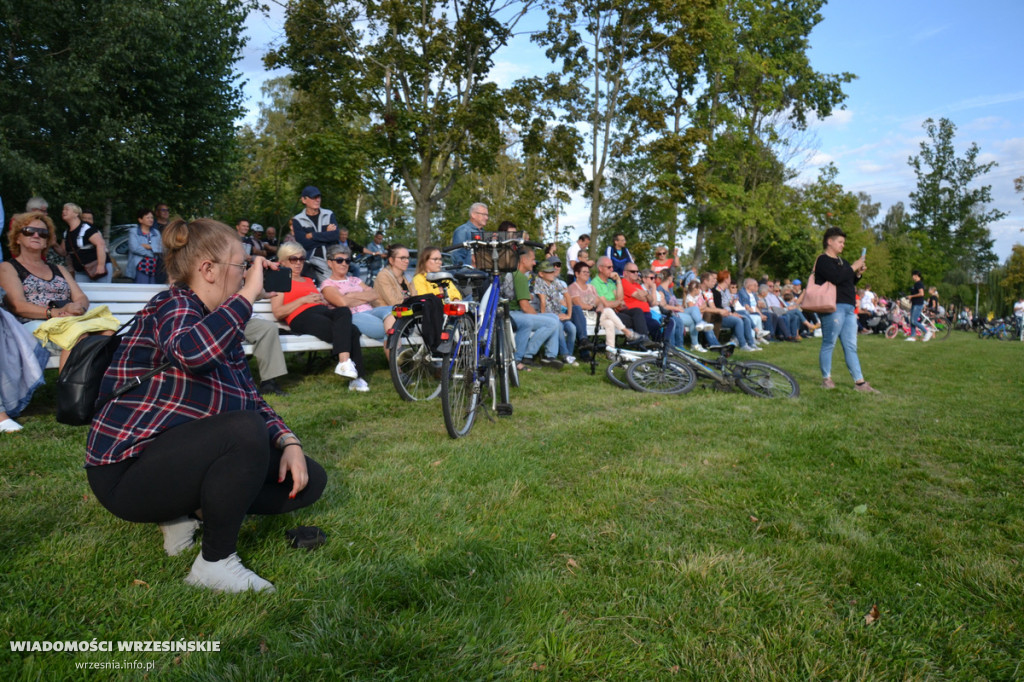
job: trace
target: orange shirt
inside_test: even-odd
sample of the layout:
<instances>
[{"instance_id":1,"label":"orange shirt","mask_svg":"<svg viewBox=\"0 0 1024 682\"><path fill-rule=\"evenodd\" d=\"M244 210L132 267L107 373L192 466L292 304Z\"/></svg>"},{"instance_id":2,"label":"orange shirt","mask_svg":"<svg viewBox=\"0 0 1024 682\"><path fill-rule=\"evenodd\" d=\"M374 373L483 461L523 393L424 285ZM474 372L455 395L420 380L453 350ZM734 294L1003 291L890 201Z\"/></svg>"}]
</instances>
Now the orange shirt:
<instances>
[{"instance_id":1,"label":"orange shirt","mask_svg":"<svg viewBox=\"0 0 1024 682\"><path fill-rule=\"evenodd\" d=\"M282 303L286 305L310 294L314 294L319 293L312 279L306 278L301 278L298 280L292 280L292 286L291 290L282 294L283 298ZM285 319L285 324L291 324L292 320L302 312L310 308L320 305L315 303L308 303L297 308L288 315Z\"/></svg>"}]
</instances>

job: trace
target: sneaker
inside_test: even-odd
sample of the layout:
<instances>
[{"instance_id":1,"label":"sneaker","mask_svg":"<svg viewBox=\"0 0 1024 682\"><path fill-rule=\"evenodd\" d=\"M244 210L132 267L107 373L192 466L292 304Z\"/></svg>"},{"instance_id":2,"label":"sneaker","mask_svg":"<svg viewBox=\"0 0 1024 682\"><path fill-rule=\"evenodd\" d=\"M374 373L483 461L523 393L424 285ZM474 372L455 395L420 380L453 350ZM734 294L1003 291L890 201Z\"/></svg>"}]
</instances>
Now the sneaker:
<instances>
[{"instance_id":1,"label":"sneaker","mask_svg":"<svg viewBox=\"0 0 1024 682\"><path fill-rule=\"evenodd\" d=\"M628 343L635 345L641 345L650 339L647 334L633 332L632 336L627 338Z\"/></svg>"},{"instance_id":2,"label":"sneaker","mask_svg":"<svg viewBox=\"0 0 1024 682\"><path fill-rule=\"evenodd\" d=\"M0 422L0 432L14 432L22 430L23 427L13 419L8 418Z\"/></svg>"},{"instance_id":3,"label":"sneaker","mask_svg":"<svg viewBox=\"0 0 1024 682\"><path fill-rule=\"evenodd\" d=\"M928 342L933 336L933 332L929 329L924 335L923 339L922 337L922 342Z\"/></svg>"},{"instance_id":4,"label":"sneaker","mask_svg":"<svg viewBox=\"0 0 1024 682\"><path fill-rule=\"evenodd\" d=\"M271 379L262 382L259 387L259 391L261 395L271 394L284 396L288 394L277 384L275 379Z\"/></svg>"},{"instance_id":5,"label":"sneaker","mask_svg":"<svg viewBox=\"0 0 1024 682\"><path fill-rule=\"evenodd\" d=\"M701 345L702 344L696 343L698 344L693 344L691 348L692 351L700 353L704 353L708 352L706 348Z\"/></svg>"},{"instance_id":6,"label":"sneaker","mask_svg":"<svg viewBox=\"0 0 1024 682\"><path fill-rule=\"evenodd\" d=\"M369 392L370 388L368 384L363 378L357 378L350 383L348 389L350 391L365 392Z\"/></svg>"},{"instance_id":7,"label":"sneaker","mask_svg":"<svg viewBox=\"0 0 1024 682\"><path fill-rule=\"evenodd\" d=\"M572 355L567 355L563 357L564 364L571 366L579 366L576 357Z\"/></svg>"},{"instance_id":8,"label":"sneaker","mask_svg":"<svg viewBox=\"0 0 1024 682\"><path fill-rule=\"evenodd\" d=\"M822 382L822 387L825 389L832 389L836 388L836 384L834 382L830 377L825 377Z\"/></svg>"},{"instance_id":9,"label":"sneaker","mask_svg":"<svg viewBox=\"0 0 1024 682\"><path fill-rule=\"evenodd\" d=\"M708 331L714 329L714 324L706 322L696 323L695 328L699 331Z\"/></svg>"},{"instance_id":10,"label":"sneaker","mask_svg":"<svg viewBox=\"0 0 1024 682\"><path fill-rule=\"evenodd\" d=\"M244 566L237 554L233 553L225 559L213 562L205 560L200 552L184 582L190 585L228 592L260 591L275 592L274 586L268 581L262 578Z\"/></svg>"},{"instance_id":11,"label":"sneaker","mask_svg":"<svg viewBox=\"0 0 1024 682\"><path fill-rule=\"evenodd\" d=\"M606 355L606 359L610 362L614 362L617 358L617 357L616 353L612 352L607 352Z\"/></svg>"},{"instance_id":12,"label":"sneaker","mask_svg":"<svg viewBox=\"0 0 1024 682\"><path fill-rule=\"evenodd\" d=\"M344 362L339 362L334 371L340 376L347 378L354 379L358 379L358 371L351 359Z\"/></svg>"},{"instance_id":13,"label":"sneaker","mask_svg":"<svg viewBox=\"0 0 1024 682\"><path fill-rule=\"evenodd\" d=\"M199 520L193 517L186 515L168 522L160 523L158 525L164 536L163 545L166 553L170 556L175 556L195 545L194 534L201 524Z\"/></svg>"},{"instance_id":14,"label":"sneaker","mask_svg":"<svg viewBox=\"0 0 1024 682\"><path fill-rule=\"evenodd\" d=\"M908 342L915 342L917 338L911 337L906 338L908 339L904 339Z\"/></svg>"},{"instance_id":15,"label":"sneaker","mask_svg":"<svg viewBox=\"0 0 1024 682\"><path fill-rule=\"evenodd\" d=\"M740 350L751 352L760 351L764 350L762 348L754 346L743 346L739 348L741 349Z\"/></svg>"},{"instance_id":16,"label":"sneaker","mask_svg":"<svg viewBox=\"0 0 1024 682\"><path fill-rule=\"evenodd\" d=\"M862 392L871 393L878 393L880 392L869 385L865 380L863 382L855 384L854 390Z\"/></svg>"},{"instance_id":17,"label":"sneaker","mask_svg":"<svg viewBox=\"0 0 1024 682\"><path fill-rule=\"evenodd\" d=\"M537 364L541 366L555 369L559 369L563 367L563 363L556 358L548 357L544 356L537 360Z\"/></svg>"}]
</instances>

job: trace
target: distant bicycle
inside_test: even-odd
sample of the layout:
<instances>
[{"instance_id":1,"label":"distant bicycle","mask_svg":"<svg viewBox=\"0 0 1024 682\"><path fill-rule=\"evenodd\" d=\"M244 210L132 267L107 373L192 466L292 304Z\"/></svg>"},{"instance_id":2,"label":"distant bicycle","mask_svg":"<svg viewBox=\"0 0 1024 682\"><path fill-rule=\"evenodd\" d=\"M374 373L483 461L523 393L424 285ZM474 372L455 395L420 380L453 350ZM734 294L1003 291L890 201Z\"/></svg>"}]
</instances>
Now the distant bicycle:
<instances>
[{"instance_id":1,"label":"distant bicycle","mask_svg":"<svg viewBox=\"0 0 1024 682\"><path fill-rule=\"evenodd\" d=\"M1001 340L1009 340L1015 337L1015 331L1007 321L1002 319L997 319L991 322L983 322L982 327L978 332L979 339L994 338Z\"/></svg>"}]
</instances>

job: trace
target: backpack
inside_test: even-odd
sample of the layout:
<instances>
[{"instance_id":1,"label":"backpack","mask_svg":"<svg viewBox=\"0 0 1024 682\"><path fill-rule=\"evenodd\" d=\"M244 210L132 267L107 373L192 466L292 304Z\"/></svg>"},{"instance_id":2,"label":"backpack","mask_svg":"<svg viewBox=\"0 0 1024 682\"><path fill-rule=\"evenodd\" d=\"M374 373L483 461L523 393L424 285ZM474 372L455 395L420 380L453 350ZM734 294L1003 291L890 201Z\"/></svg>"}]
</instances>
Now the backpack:
<instances>
[{"instance_id":1,"label":"backpack","mask_svg":"<svg viewBox=\"0 0 1024 682\"><path fill-rule=\"evenodd\" d=\"M58 422L72 426L89 425L94 415L103 405L135 388L166 369L172 363L166 362L118 388L97 405L97 400L101 382L121 341L122 331L134 323L134 316L111 336L92 335L81 338L73 347L58 377L56 395L56 417Z\"/></svg>"}]
</instances>

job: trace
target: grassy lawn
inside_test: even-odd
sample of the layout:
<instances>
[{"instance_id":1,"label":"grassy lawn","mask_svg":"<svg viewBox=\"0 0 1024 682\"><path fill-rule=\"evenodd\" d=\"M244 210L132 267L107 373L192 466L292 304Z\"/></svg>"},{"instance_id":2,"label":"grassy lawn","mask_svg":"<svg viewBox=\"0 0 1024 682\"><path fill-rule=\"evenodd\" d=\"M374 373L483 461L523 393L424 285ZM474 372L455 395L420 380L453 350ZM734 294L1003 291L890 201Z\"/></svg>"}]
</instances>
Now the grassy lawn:
<instances>
[{"instance_id":1,"label":"grassy lawn","mask_svg":"<svg viewBox=\"0 0 1024 682\"><path fill-rule=\"evenodd\" d=\"M103 653L0 653L1 679L116 679L145 673L75 670L75 663L132 660L155 665L149 679L666 679L735 680L1024 679L1024 377L1024 345L955 333L948 341L925 344L860 337L861 363L880 396L856 394L838 349L833 370L839 390L818 389L817 341L774 345L755 357L788 368L801 383L801 398L781 403L699 389L684 397L655 397L617 389L584 369L528 372L514 395L515 415L493 423L480 419L469 437L453 442L445 434L439 402L403 404L393 391L380 350L370 352L373 392L355 395L323 364L308 375L297 357L283 397L270 400L332 477L323 500L294 517L248 518L238 545L244 562L278 587L275 595L216 595L183 584L196 550L166 558L157 527L122 523L97 504L81 471L86 429L60 426L52 417L52 377L24 416L25 430L0 437L0 627L6 640L218 641L219 652ZM299 524L318 525L328 533L328 544L312 553L288 548L283 531ZM874 604L879 618L865 623Z\"/></svg>"}]
</instances>

